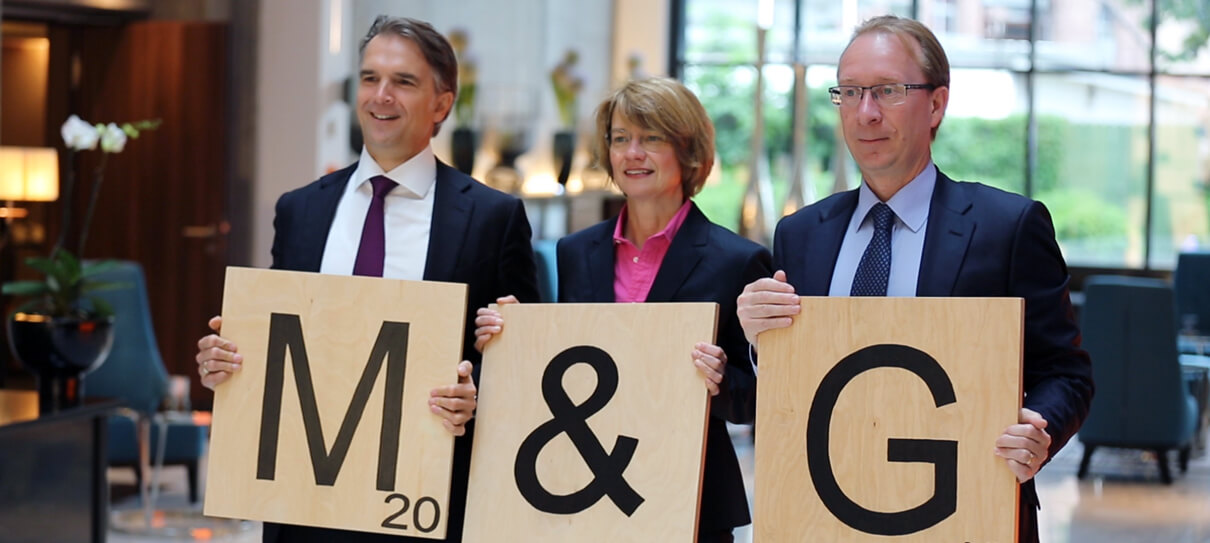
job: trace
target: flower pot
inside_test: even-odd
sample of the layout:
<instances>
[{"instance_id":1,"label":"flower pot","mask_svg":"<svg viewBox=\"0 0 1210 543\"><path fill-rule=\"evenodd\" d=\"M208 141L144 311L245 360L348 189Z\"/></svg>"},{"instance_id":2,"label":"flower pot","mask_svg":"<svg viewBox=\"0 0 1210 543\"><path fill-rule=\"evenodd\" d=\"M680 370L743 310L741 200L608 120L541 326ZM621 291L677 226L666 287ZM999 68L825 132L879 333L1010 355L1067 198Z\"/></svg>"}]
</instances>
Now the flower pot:
<instances>
[{"instance_id":1,"label":"flower pot","mask_svg":"<svg viewBox=\"0 0 1210 543\"><path fill-rule=\"evenodd\" d=\"M451 135L451 148L453 165L460 171L468 175L472 174L474 164L477 145L477 141L476 133L471 129L463 127L459 127L454 130Z\"/></svg>"},{"instance_id":2,"label":"flower pot","mask_svg":"<svg viewBox=\"0 0 1210 543\"><path fill-rule=\"evenodd\" d=\"M575 147L575 133L571 131L561 131L554 134L553 148L554 160L558 170L557 182L561 185L566 185L568 181L572 164Z\"/></svg>"},{"instance_id":3,"label":"flower pot","mask_svg":"<svg viewBox=\"0 0 1210 543\"><path fill-rule=\"evenodd\" d=\"M513 129L511 130L501 130L497 136L497 142L499 157L499 162L487 172L485 181L487 185L502 191L512 193L520 193L524 180L524 175L516 166L517 159L528 150L528 133L521 129Z\"/></svg>"},{"instance_id":4,"label":"flower pot","mask_svg":"<svg viewBox=\"0 0 1210 543\"><path fill-rule=\"evenodd\" d=\"M45 414L79 406L82 398L81 377L100 366L108 355L114 338L113 317L91 320L71 318L54 318L37 314L15 313L6 321L13 354L21 363L23 367L35 375L39 397L39 412Z\"/></svg>"}]
</instances>

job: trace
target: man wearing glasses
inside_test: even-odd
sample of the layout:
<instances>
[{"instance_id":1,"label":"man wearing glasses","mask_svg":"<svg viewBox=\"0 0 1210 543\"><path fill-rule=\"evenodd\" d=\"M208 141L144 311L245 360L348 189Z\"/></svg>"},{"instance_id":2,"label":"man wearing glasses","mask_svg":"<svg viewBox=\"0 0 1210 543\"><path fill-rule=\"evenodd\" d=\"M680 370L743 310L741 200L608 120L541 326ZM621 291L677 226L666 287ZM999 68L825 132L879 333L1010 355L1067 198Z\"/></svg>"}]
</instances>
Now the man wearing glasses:
<instances>
[{"instance_id":1,"label":"man wearing glasses","mask_svg":"<svg viewBox=\"0 0 1210 543\"><path fill-rule=\"evenodd\" d=\"M930 146L943 119L949 95L949 63L936 37L922 23L885 15L860 24L838 63L838 86L829 89L833 103L839 108L845 141L864 178L859 189L833 195L781 220L774 237L774 276L747 285L736 307L748 341L754 345L760 331L788 326L799 311L798 296L921 296L1020 297L1025 299L1024 404L1018 423L1007 428L988 450L1003 458L1021 483L1020 542L1038 541L1037 496L1032 479L1044 463L1075 435L1087 414L1094 390L1089 357L1082 349L1068 294L1069 274L1057 244L1050 215L1041 203L984 185L950 180L932 163Z\"/></svg>"}]
</instances>

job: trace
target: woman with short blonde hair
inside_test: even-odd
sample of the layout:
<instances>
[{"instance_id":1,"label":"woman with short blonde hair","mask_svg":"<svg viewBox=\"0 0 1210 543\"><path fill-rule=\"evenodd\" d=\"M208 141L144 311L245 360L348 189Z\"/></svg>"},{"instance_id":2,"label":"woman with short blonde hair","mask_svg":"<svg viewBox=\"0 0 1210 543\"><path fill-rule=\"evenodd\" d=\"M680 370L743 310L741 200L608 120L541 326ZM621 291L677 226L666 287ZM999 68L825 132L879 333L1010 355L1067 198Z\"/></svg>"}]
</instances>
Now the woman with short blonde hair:
<instances>
[{"instance_id":1,"label":"woman with short blonde hair","mask_svg":"<svg viewBox=\"0 0 1210 543\"><path fill-rule=\"evenodd\" d=\"M619 215L561 239L557 245L558 302L713 302L719 304L718 335L686 346L684 363L694 363L712 397L698 520L699 542L730 543L733 528L751 523L740 467L725 422L751 423L755 415L755 375L747 353L748 345L736 314L736 301L746 284L771 275L771 255L767 249L709 221L690 198L700 191L714 163L714 129L703 107L693 93L673 78L632 80L606 98L597 109L595 151L599 163L627 198ZM499 311L482 307L476 319L476 347L480 347L503 329Z\"/></svg>"}]
</instances>

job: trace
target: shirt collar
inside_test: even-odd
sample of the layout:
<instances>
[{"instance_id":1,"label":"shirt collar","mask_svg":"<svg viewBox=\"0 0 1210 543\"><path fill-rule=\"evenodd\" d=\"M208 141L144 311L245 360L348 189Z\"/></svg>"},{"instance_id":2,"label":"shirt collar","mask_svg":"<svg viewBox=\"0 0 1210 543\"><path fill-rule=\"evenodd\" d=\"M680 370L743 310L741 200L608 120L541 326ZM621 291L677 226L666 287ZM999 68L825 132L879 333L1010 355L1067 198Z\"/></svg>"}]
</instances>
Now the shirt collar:
<instances>
[{"instance_id":1,"label":"shirt collar","mask_svg":"<svg viewBox=\"0 0 1210 543\"><path fill-rule=\"evenodd\" d=\"M663 237L669 240L675 237L676 233L685 220L692 204L690 199L686 199L684 203L661 231L649 237L648 240L659 237ZM624 235L624 227L626 223L628 212L628 204L624 204L617 221L613 236L614 245L631 242Z\"/></svg>"},{"instance_id":2,"label":"shirt collar","mask_svg":"<svg viewBox=\"0 0 1210 543\"><path fill-rule=\"evenodd\" d=\"M936 169L930 159L924 170L898 191L886 203L893 211L898 221L914 233L924 227L927 220L929 207L936 182ZM859 189L859 201L854 215L859 218L858 227L864 222L870 209L880 201L864 180Z\"/></svg>"},{"instance_id":3,"label":"shirt collar","mask_svg":"<svg viewBox=\"0 0 1210 543\"><path fill-rule=\"evenodd\" d=\"M382 175L396 182L414 198L424 198L435 184L436 172L436 159L430 144L407 161L388 172L384 172L381 167L372 157L364 146L359 159L354 189L369 181L373 177Z\"/></svg>"}]
</instances>

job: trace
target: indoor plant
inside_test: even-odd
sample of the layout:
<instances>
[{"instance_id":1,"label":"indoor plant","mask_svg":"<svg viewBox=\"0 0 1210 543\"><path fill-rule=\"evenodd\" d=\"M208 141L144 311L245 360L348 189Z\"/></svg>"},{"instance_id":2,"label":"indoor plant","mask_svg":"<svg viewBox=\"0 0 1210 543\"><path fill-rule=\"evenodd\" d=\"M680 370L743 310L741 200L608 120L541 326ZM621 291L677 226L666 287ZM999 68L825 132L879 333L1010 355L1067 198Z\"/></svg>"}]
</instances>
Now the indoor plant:
<instances>
[{"instance_id":1,"label":"indoor plant","mask_svg":"<svg viewBox=\"0 0 1210 543\"><path fill-rule=\"evenodd\" d=\"M82 252L99 192L108 155L121 152L129 138L137 138L141 132L158 128L159 120L120 124L115 123L91 125L73 114L63 125L61 131L67 150L66 168L63 177L63 218L59 235L49 257L30 257L25 263L44 275L42 279L9 282L3 285L2 293L26 299L7 320L10 342L14 355L37 377L40 411L47 412L78 405L81 397L79 378L102 363L112 343L112 310L100 299L90 296L91 292L111 286L98 281L94 277L112 267L109 261L86 262L81 260L64 245L70 224L75 182L73 163L75 153L100 147L103 154L94 172L94 178L75 251Z\"/></svg>"}]
</instances>

